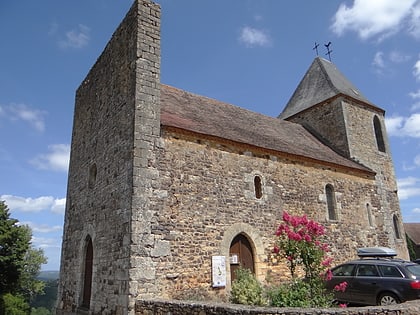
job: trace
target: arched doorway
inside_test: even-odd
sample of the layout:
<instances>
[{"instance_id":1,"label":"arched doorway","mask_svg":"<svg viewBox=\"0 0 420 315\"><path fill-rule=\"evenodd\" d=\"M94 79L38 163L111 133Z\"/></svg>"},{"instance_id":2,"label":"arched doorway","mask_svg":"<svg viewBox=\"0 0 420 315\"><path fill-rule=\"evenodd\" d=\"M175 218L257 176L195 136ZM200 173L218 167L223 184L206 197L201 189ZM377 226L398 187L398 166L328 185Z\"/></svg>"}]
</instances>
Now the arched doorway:
<instances>
[{"instance_id":1,"label":"arched doorway","mask_svg":"<svg viewBox=\"0 0 420 315\"><path fill-rule=\"evenodd\" d=\"M254 256L251 244L247 237L243 234L239 234L232 240L229 253L230 255L230 263L231 281L235 280L236 276L236 270L241 267L251 270L252 273L255 273Z\"/></svg>"}]
</instances>

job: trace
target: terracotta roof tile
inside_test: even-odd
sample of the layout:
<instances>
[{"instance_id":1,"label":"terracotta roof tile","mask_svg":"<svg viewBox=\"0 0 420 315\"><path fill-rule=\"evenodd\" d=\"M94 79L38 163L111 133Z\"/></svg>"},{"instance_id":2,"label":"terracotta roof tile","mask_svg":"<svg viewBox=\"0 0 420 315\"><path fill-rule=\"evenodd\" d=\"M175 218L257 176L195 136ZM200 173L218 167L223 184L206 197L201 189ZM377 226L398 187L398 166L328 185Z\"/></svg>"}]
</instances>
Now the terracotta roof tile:
<instances>
[{"instance_id":1,"label":"terracotta roof tile","mask_svg":"<svg viewBox=\"0 0 420 315\"><path fill-rule=\"evenodd\" d=\"M161 85L161 125L178 128L197 133L221 138L236 142L307 158L372 173L371 170L353 161L343 157L322 143L300 125L272 117L267 116L209 98L197 95L166 85Z\"/></svg>"},{"instance_id":2,"label":"terracotta roof tile","mask_svg":"<svg viewBox=\"0 0 420 315\"><path fill-rule=\"evenodd\" d=\"M420 245L420 223L403 223L405 231L413 242L417 245Z\"/></svg>"}]
</instances>

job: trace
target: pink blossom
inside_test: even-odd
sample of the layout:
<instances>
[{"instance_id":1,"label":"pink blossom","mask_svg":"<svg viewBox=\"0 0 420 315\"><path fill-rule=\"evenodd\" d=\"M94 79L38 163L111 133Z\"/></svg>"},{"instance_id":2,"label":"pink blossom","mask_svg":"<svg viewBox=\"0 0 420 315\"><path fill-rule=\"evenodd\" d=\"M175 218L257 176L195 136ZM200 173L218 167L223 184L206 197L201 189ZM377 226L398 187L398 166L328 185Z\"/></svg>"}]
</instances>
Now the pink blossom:
<instances>
[{"instance_id":1,"label":"pink blossom","mask_svg":"<svg viewBox=\"0 0 420 315\"><path fill-rule=\"evenodd\" d=\"M275 245L273 249L273 253L278 254L280 250L280 248L279 247Z\"/></svg>"},{"instance_id":2,"label":"pink blossom","mask_svg":"<svg viewBox=\"0 0 420 315\"><path fill-rule=\"evenodd\" d=\"M325 278L328 282L329 281L332 279L333 275L330 269L329 269L326 271Z\"/></svg>"},{"instance_id":3,"label":"pink blossom","mask_svg":"<svg viewBox=\"0 0 420 315\"><path fill-rule=\"evenodd\" d=\"M282 218L284 222L289 222L290 218L290 215L285 211L284 210Z\"/></svg>"},{"instance_id":4,"label":"pink blossom","mask_svg":"<svg viewBox=\"0 0 420 315\"><path fill-rule=\"evenodd\" d=\"M330 257L328 258L323 261L322 260L322 264L325 268L326 267L330 266L333 259L333 258Z\"/></svg>"},{"instance_id":5,"label":"pink blossom","mask_svg":"<svg viewBox=\"0 0 420 315\"><path fill-rule=\"evenodd\" d=\"M338 307L342 308L346 308L347 306L348 305L343 303L338 305L340 306Z\"/></svg>"},{"instance_id":6,"label":"pink blossom","mask_svg":"<svg viewBox=\"0 0 420 315\"><path fill-rule=\"evenodd\" d=\"M321 249L325 252L329 252L330 250L328 244L325 243L321 245Z\"/></svg>"},{"instance_id":7,"label":"pink blossom","mask_svg":"<svg viewBox=\"0 0 420 315\"><path fill-rule=\"evenodd\" d=\"M347 287L348 283L344 281L344 282L339 283L341 284L337 284L334 288L335 291L344 292L345 292L345 291Z\"/></svg>"},{"instance_id":8,"label":"pink blossom","mask_svg":"<svg viewBox=\"0 0 420 315\"><path fill-rule=\"evenodd\" d=\"M302 236L297 233L293 232L294 231L289 231L288 235L289 239L297 241L301 241L302 240Z\"/></svg>"}]
</instances>

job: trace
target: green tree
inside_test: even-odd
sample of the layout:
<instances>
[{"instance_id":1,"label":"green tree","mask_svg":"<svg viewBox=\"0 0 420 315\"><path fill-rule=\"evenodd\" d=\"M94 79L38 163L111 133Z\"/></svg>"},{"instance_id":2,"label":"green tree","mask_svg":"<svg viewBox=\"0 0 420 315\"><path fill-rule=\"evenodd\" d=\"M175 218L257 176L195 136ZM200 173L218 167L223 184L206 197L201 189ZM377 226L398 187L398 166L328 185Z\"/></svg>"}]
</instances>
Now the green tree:
<instances>
[{"instance_id":1,"label":"green tree","mask_svg":"<svg viewBox=\"0 0 420 315\"><path fill-rule=\"evenodd\" d=\"M30 314L30 309L29 305L21 295L13 295L10 293L5 293L2 298L4 303L4 309L2 310L0 309L1 314L10 315L25 315Z\"/></svg>"},{"instance_id":2,"label":"green tree","mask_svg":"<svg viewBox=\"0 0 420 315\"><path fill-rule=\"evenodd\" d=\"M42 249L35 249L31 243L32 231L27 225L20 225L18 220L11 218L8 208L4 201L0 201L0 314L28 314L30 312L29 303L34 296L43 292L45 283L36 278L39 273L42 264L47 262ZM10 310L6 313L9 308L14 310Z\"/></svg>"},{"instance_id":3,"label":"green tree","mask_svg":"<svg viewBox=\"0 0 420 315\"><path fill-rule=\"evenodd\" d=\"M19 283L20 277L24 268L25 260L25 256L30 246L31 235L30 230L27 226L20 226L18 220L10 218L9 210L6 204L2 201L0 201L0 295L10 292L15 292L19 287Z\"/></svg>"}]
</instances>

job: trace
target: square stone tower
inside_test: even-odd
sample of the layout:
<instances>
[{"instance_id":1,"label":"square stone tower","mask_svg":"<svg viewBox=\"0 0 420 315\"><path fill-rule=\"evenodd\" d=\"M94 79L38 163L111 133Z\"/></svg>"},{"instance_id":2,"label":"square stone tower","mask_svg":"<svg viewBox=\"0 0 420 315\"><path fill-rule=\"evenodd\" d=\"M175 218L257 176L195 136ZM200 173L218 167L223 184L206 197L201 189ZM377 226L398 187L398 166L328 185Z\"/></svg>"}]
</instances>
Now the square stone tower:
<instances>
[{"instance_id":1,"label":"square stone tower","mask_svg":"<svg viewBox=\"0 0 420 315\"><path fill-rule=\"evenodd\" d=\"M57 314L72 314L89 310L91 314L128 314L133 306L133 292L147 290L146 285L140 290L136 282L153 278L153 265L141 250L149 245L157 251L162 249L149 238L154 211L152 200L157 198L153 189L156 173L153 166L155 147L159 147L160 117L160 7L149 0L140 0L135 2L85 79L77 90L74 116L63 241ZM136 258L131 258L134 251ZM134 224L138 220L142 224Z\"/></svg>"}]
</instances>

